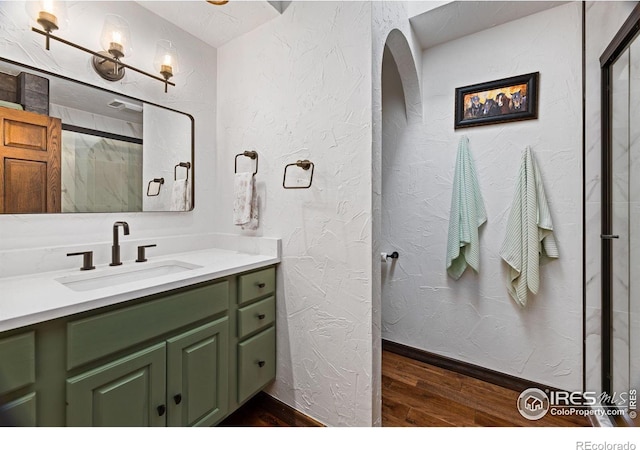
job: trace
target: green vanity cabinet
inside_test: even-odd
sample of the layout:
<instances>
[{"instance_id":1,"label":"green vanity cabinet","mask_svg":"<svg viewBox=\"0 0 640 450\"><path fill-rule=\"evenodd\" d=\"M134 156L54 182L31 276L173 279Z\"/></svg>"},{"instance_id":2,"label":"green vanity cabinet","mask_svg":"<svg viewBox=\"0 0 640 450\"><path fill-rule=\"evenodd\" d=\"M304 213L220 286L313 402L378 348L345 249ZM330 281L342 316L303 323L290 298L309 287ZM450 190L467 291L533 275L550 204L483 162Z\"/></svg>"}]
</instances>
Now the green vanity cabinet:
<instances>
[{"instance_id":1,"label":"green vanity cabinet","mask_svg":"<svg viewBox=\"0 0 640 450\"><path fill-rule=\"evenodd\" d=\"M209 426L220 420L227 413L227 352L228 318L224 318L201 326L160 343L67 380L67 426L132 426L136 427L157 426Z\"/></svg>"},{"instance_id":2,"label":"green vanity cabinet","mask_svg":"<svg viewBox=\"0 0 640 450\"><path fill-rule=\"evenodd\" d=\"M5 425L36 426L36 395L34 385L36 380L35 359L35 334L32 330L24 333L0 339L0 422Z\"/></svg>"},{"instance_id":3,"label":"green vanity cabinet","mask_svg":"<svg viewBox=\"0 0 640 450\"><path fill-rule=\"evenodd\" d=\"M229 280L165 295L153 300L72 321L67 324L67 369L71 370L106 359L132 348L149 344L147 348L107 362L68 379L66 389L66 414L68 426L201 426L214 424L227 413L227 394ZM218 319L194 326L204 320L214 317ZM185 328L183 332L176 331Z\"/></svg>"},{"instance_id":4,"label":"green vanity cabinet","mask_svg":"<svg viewBox=\"0 0 640 450\"><path fill-rule=\"evenodd\" d=\"M275 267L271 266L181 288L0 333L0 423L30 426L134 426L215 426L275 378L275 312Z\"/></svg>"},{"instance_id":5,"label":"green vanity cabinet","mask_svg":"<svg viewBox=\"0 0 640 450\"><path fill-rule=\"evenodd\" d=\"M237 337L237 399L238 404L242 404L262 389L275 378L276 356L276 344L275 321L276 306L274 294L275 290L275 267L265 269L239 276L238 284Z\"/></svg>"}]
</instances>

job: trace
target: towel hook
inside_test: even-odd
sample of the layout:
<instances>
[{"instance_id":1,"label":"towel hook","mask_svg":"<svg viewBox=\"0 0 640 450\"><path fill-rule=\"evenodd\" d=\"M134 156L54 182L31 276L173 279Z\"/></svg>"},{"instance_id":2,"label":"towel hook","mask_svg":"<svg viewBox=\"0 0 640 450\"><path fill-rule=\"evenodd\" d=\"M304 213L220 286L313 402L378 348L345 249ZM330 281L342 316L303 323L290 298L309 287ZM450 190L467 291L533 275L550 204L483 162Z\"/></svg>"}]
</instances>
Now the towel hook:
<instances>
[{"instance_id":1,"label":"towel hook","mask_svg":"<svg viewBox=\"0 0 640 450\"><path fill-rule=\"evenodd\" d=\"M312 184L313 177L314 171L314 163L310 161L305 159L306 160L299 160L294 163L287 164L284 169L283 182L282 184L284 189L305 189L309 188ZM306 171L311 169L308 185L304 186L287 186L286 181L287 169L291 166L296 166L301 168Z\"/></svg>"},{"instance_id":2,"label":"towel hook","mask_svg":"<svg viewBox=\"0 0 640 450\"><path fill-rule=\"evenodd\" d=\"M189 162L180 162L180 163L174 166L174 181L178 180L177 179L177 169L178 167L182 167L186 168L186 181L188 181L189 171L191 168L191 163Z\"/></svg>"},{"instance_id":3,"label":"towel hook","mask_svg":"<svg viewBox=\"0 0 640 450\"><path fill-rule=\"evenodd\" d=\"M240 153L235 156L234 167L234 173L237 173L237 161L239 156L244 156L256 161L254 176L258 173L258 153L255 151L245 151L242 153Z\"/></svg>"},{"instance_id":4,"label":"towel hook","mask_svg":"<svg viewBox=\"0 0 640 450\"><path fill-rule=\"evenodd\" d=\"M147 192L146 196L158 196L160 192L161 187L164 183L165 182L164 178L155 178L151 180L150 180L148 184ZM153 183L157 183L158 185L157 192L154 194L150 194L150 190L152 182Z\"/></svg>"}]
</instances>

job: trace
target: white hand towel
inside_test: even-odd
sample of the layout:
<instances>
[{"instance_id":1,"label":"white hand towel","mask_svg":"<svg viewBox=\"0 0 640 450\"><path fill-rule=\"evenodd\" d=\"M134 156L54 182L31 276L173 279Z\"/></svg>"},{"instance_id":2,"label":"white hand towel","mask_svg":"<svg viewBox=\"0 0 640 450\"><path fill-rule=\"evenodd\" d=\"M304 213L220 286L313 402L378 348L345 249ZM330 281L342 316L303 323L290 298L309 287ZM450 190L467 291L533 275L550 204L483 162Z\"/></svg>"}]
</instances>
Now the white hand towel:
<instances>
[{"instance_id":1,"label":"white hand towel","mask_svg":"<svg viewBox=\"0 0 640 450\"><path fill-rule=\"evenodd\" d=\"M553 233L553 225L541 177L531 150L528 146L523 154L516 190L507 224L507 233L500 254L510 267L508 290L515 301L522 306L526 306L528 290L536 294L539 288L539 266L559 257L559 253Z\"/></svg>"},{"instance_id":2,"label":"white hand towel","mask_svg":"<svg viewBox=\"0 0 640 450\"><path fill-rule=\"evenodd\" d=\"M463 273L469 265L478 273L480 264L479 249L480 245L479 241L478 228L487 221L486 212L473 162L468 147L468 140L467 136L462 136L459 143L455 171L448 232L446 266L448 275L457 280Z\"/></svg>"},{"instance_id":3,"label":"white hand towel","mask_svg":"<svg viewBox=\"0 0 640 450\"><path fill-rule=\"evenodd\" d=\"M252 172L241 172L235 174L234 185L234 224L242 227L242 229L248 229L255 230L258 226L258 214L257 195L255 187L255 180Z\"/></svg>"},{"instance_id":4,"label":"white hand towel","mask_svg":"<svg viewBox=\"0 0 640 450\"><path fill-rule=\"evenodd\" d=\"M191 195L189 183L186 179L174 181L172 189L171 205L170 210L173 211L188 211L190 208L190 199Z\"/></svg>"}]
</instances>

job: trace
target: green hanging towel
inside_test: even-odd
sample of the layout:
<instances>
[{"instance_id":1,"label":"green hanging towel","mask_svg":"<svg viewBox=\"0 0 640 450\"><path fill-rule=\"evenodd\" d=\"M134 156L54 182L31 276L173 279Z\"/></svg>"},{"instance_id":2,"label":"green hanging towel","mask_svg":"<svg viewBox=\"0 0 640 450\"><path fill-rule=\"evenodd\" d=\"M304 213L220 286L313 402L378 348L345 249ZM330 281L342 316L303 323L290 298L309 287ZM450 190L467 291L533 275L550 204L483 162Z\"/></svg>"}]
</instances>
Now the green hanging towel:
<instances>
[{"instance_id":1,"label":"green hanging towel","mask_svg":"<svg viewBox=\"0 0 640 450\"><path fill-rule=\"evenodd\" d=\"M499 255L510 265L508 291L515 301L523 307L527 304L528 290L536 294L539 288L539 266L559 257L559 253L553 233L553 227L551 216L538 167L529 146L523 154L516 190L507 224L507 233Z\"/></svg>"},{"instance_id":2,"label":"green hanging towel","mask_svg":"<svg viewBox=\"0 0 640 450\"><path fill-rule=\"evenodd\" d=\"M449 223L447 246L447 273L454 279L459 279L469 264L476 272L479 272L480 259L479 254L479 240L478 229L487 219L485 207L480 191L476 172L468 148L469 141L467 136L462 136L459 142L455 171Z\"/></svg>"}]
</instances>

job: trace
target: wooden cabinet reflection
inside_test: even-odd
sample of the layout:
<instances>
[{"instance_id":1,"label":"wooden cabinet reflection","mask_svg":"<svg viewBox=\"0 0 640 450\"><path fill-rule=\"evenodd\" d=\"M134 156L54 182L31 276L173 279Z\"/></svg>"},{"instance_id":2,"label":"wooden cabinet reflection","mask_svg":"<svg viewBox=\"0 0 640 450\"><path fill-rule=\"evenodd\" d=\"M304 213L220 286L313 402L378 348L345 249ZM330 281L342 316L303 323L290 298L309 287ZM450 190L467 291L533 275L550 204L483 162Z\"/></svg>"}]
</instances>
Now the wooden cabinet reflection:
<instances>
[{"instance_id":1,"label":"wooden cabinet reflection","mask_svg":"<svg viewBox=\"0 0 640 450\"><path fill-rule=\"evenodd\" d=\"M38 213L61 212L61 123L60 119L29 112L0 107L0 213Z\"/></svg>"}]
</instances>

